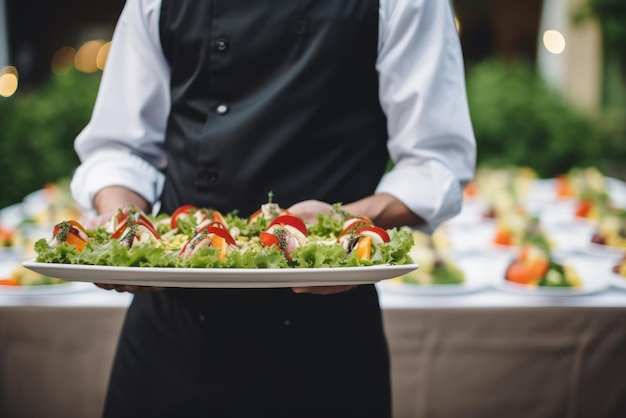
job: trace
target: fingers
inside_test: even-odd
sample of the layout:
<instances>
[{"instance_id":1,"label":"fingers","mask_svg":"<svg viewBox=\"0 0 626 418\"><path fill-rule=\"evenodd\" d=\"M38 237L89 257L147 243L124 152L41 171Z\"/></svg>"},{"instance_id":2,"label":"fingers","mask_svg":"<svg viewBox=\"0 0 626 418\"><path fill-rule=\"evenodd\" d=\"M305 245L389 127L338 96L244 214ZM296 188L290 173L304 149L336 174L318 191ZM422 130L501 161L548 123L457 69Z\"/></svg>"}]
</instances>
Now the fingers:
<instances>
[{"instance_id":1,"label":"fingers","mask_svg":"<svg viewBox=\"0 0 626 418\"><path fill-rule=\"evenodd\" d=\"M339 285L335 286L321 286L299 287L293 287L292 291L296 293L301 294L307 293L321 295L328 295L340 293L348 291L357 287L356 285Z\"/></svg>"},{"instance_id":2,"label":"fingers","mask_svg":"<svg viewBox=\"0 0 626 418\"><path fill-rule=\"evenodd\" d=\"M164 287L150 286L125 285L118 285L99 283L94 283L96 286L105 290L114 290L119 293L125 293L123 292L133 293L148 292L161 291L165 289Z\"/></svg>"},{"instance_id":3,"label":"fingers","mask_svg":"<svg viewBox=\"0 0 626 418\"><path fill-rule=\"evenodd\" d=\"M332 209L332 205L328 204L328 203L316 200L307 200L294 204L286 210L300 217L304 222L309 223L316 223L318 214L323 213L329 213Z\"/></svg>"},{"instance_id":4,"label":"fingers","mask_svg":"<svg viewBox=\"0 0 626 418\"><path fill-rule=\"evenodd\" d=\"M91 218L85 219L80 222L86 229L93 229L101 226L107 223L117 212L115 210L110 212L103 213Z\"/></svg>"}]
</instances>

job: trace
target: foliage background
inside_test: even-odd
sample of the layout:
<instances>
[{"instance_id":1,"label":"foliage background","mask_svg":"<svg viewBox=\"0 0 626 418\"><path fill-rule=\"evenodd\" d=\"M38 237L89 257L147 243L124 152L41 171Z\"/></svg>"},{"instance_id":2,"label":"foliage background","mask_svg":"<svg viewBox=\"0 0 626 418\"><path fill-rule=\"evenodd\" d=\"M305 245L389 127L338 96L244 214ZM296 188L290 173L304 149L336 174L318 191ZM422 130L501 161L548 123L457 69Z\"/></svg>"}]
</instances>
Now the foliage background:
<instances>
[{"instance_id":1,"label":"foliage background","mask_svg":"<svg viewBox=\"0 0 626 418\"><path fill-rule=\"evenodd\" d=\"M495 60L487 60L479 63L468 70L467 82L468 98L478 145L478 164L493 166L522 165L533 168L540 177L549 177L566 172L574 166L595 166L607 174L618 177L624 177L622 165L626 154L626 134L623 122L623 111L620 118L615 112L593 114L585 113L564 100L558 92L552 91L531 65L523 62L507 63Z\"/></svg>"},{"instance_id":2,"label":"foliage background","mask_svg":"<svg viewBox=\"0 0 626 418\"><path fill-rule=\"evenodd\" d=\"M625 111L602 112L592 115L578 110L561 98L559 94L549 89L531 65L521 62L506 63L496 60L479 62L467 70L468 98L478 145L478 164L494 166L521 165L533 168L542 178L565 172L574 166L595 166L607 174L620 178L626 178L623 165L626 155ZM11 98L0 100L0 163L2 175L2 192L0 196L0 208L20 202L26 194L41 189L45 184L69 178L79 163L73 148L73 140L89 120L96 95L100 73L90 74L71 72L65 75L56 75L36 90L17 94Z\"/></svg>"},{"instance_id":3,"label":"foliage background","mask_svg":"<svg viewBox=\"0 0 626 418\"><path fill-rule=\"evenodd\" d=\"M37 89L17 94L9 98L0 98L0 165L2 175L0 199L0 208L21 201L26 194L41 188L46 184L71 175L78 164L78 159L73 149L73 140L90 118L99 80L99 74L86 74L75 71L61 76L54 76Z\"/></svg>"}]
</instances>

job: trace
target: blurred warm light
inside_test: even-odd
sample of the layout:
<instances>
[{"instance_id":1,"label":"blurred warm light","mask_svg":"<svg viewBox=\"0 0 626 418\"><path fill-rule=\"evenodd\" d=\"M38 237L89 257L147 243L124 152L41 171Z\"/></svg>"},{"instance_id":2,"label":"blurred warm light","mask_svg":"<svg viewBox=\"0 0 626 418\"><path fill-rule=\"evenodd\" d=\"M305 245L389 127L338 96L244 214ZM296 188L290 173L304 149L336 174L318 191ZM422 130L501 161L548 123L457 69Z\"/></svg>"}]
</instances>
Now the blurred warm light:
<instances>
[{"instance_id":1,"label":"blurred warm light","mask_svg":"<svg viewBox=\"0 0 626 418\"><path fill-rule=\"evenodd\" d=\"M77 70L87 73L92 73L98 71L97 59L98 53L105 42L98 40L92 40L82 45L78 50L74 59L74 63Z\"/></svg>"},{"instance_id":2,"label":"blurred warm light","mask_svg":"<svg viewBox=\"0 0 626 418\"><path fill-rule=\"evenodd\" d=\"M461 27L459 19L455 16L454 18L455 24L457 31L458 32L460 33L461 31Z\"/></svg>"},{"instance_id":3,"label":"blurred warm light","mask_svg":"<svg viewBox=\"0 0 626 418\"><path fill-rule=\"evenodd\" d=\"M7 66L0 69L0 96L5 97L9 97L13 95L16 91L18 87L18 76L17 69L12 66Z\"/></svg>"},{"instance_id":4,"label":"blurred warm light","mask_svg":"<svg viewBox=\"0 0 626 418\"><path fill-rule=\"evenodd\" d=\"M52 59L51 66L52 72L58 75L67 74L73 67L76 54L76 51L73 47L66 46L59 49L54 55Z\"/></svg>"},{"instance_id":5,"label":"blurred warm light","mask_svg":"<svg viewBox=\"0 0 626 418\"><path fill-rule=\"evenodd\" d=\"M564 51L566 43L563 35L559 31L555 30L546 30L543 35L543 42L546 49L550 52L554 54L560 54Z\"/></svg>"},{"instance_id":6,"label":"blurred warm light","mask_svg":"<svg viewBox=\"0 0 626 418\"><path fill-rule=\"evenodd\" d=\"M105 43L105 44L101 46L97 54L96 60L97 68L103 71L108 55L111 43L110 41Z\"/></svg>"}]
</instances>

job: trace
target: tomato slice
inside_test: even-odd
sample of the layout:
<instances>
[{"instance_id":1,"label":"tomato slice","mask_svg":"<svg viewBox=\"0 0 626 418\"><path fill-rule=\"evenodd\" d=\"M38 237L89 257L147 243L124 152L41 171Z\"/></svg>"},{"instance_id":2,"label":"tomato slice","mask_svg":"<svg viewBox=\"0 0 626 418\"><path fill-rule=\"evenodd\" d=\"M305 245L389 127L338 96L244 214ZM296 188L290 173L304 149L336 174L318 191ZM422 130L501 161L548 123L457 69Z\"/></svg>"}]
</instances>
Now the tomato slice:
<instances>
[{"instance_id":1,"label":"tomato slice","mask_svg":"<svg viewBox=\"0 0 626 418\"><path fill-rule=\"evenodd\" d=\"M493 238L493 242L500 245L507 246L513 246L514 244L513 237L512 233L508 229L503 227L499 227L496 232L495 236Z\"/></svg>"},{"instance_id":2,"label":"tomato slice","mask_svg":"<svg viewBox=\"0 0 626 418\"><path fill-rule=\"evenodd\" d=\"M221 226L216 226L210 225L205 228L208 233L210 234L214 234L225 239L226 242L231 245L236 245L236 241L234 239L226 229Z\"/></svg>"},{"instance_id":3,"label":"tomato slice","mask_svg":"<svg viewBox=\"0 0 626 418\"><path fill-rule=\"evenodd\" d=\"M556 195L559 197L572 197L576 195L576 191L569 178L565 175L562 174L555 177L555 181Z\"/></svg>"},{"instance_id":4,"label":"tomato slice","mask_svg":"<svg viewBox=\"0 0 626 418\"><path fill-rule=\"evenodd\" d=\"M307 229L304 221L298 217L294 215L288 214L284 214L277 217L269 224L268 229L274 225L283 225L281 226L287 225L291 226L299 230L304 236L308 236Z\"/></svg>"},{"instance_id":5,"label":"tomato slice","mask_svg":"<svg viewBox=\"0 0 626 418\"><path fill-rule=\"evenodd\" d=\"M506 280L522 284L535 284L545 276L549 268L549 260L541 258L537 258L532 260L526 260L517 258L507 268L505 274Z\"/></svg>"},{"instance_id":6,"label":"tomato slice","mask_svg":"<svg viewBox=\"0 0 626 418\"><path fill-rule=\"evenodd\" d=\"M248 219L248 223L250 224L254 222L257 218L259 216L262 214L262 209L260 208L252 214Z\"/></svg>"},{"instance_id":7,"label":"tomato slice","mask_svg":"<svg viewBox=\"0 0 626 418\"><path fill-rule=\"evenodd\" d=\"M185 214L186 215L190 215L192 214L199 209L199 208L193 205L182 205L173 212L170 219L170 225L172 229L178 228L177 227L177 218L181 215Z\"/></svg>"},{"instance_id":8,"label":"tomato slice","mask_svg":"<svg viewBox=\"0 0 626 418\"><path fill-rule=\"evenodd\" d=\"M376 234L381 238L383 242L389 242L390 238L387 232L387 231L380 227L376 226L369 226L367 227L363 227L359 228L354 231L354 234L358 235L359 234L363 234L363 232L372 232Z\"/></svg>"},{"instance_id":9,"label":"tomato slice","mask_svg":"<svg viewBox=\"0 0 626 418\"><path fill-rule=\"evenodd\" d=\"M584 218L589 217L591 211L592 211L593 207L593 203L588 199L581 199L578 204L575 212L575 216L577 217Z\"/></svg>"},{"instance_id":10,"label":"tomato slice","mask_svg":"<svg viewBox=\"0 0 626 418\"><path fill-rule=\"evenodd\" d=\"M344 223L344 228L338 237L337 241L339 241L342 237L346 235L355 233L358 229L367 227L372 226L371 222L365 218L354 218Z\"/></svg>"},{"instance_id":11,"label":"tomato slice","mask_svg":"<svg viewBox=\"0 0 626 418\"><path fill-rule=\"evenodd\" d=\"M528 267L524 262L519 260L515 260L507 267L505 275L506 280L517 283L524 284L530 284L534 278L531 271Z\"/></svg>"},{"instance_id":12,"label":"tomato slice","mask_svg":"<svg viewBox=\"0 0 626 418\"><path fill-rule=\"evenodd\" d=\"M280 241L279 240L275 235L269 232L263 231L262 231L259 236L261 244L267 247L274 245L280 246L279 245Z\"/></svg>"},{"instance_id":13,"label":"tomato slice","mask_svg":"<svg viewBox=\"0 0 626 418\"><path fill-rule=\"evenodd\" d=\"M268 219L272 219L278 216L287 212L284 208L281 208L278 204L274 203L267 203L260 206L262 207L257 210L251 215L249 216L248 221L249 224L253 223L257 218L262 217Z\"/></svg>"},{"instance_id":14,"label":"tomato slice","mask_svg":"<svg viewBox=\"0 0 626 418\"><path fill-rule=\"evenodd\" d=\"M226 230L220 222L213 222L213 225L208 225L198 230L195 235L184 244L179 253L182 255L186 253L188 247L194 248L198 243L204 240L210 240L210 245L220 250L219 251L219 257L222 261L224 259L229 245L235 246L236 242L227 229Z\"/></svg>"},{"instance_id":15,"label":"tomato slice","mask_svg":"<svg viewBox=\"0 0 626 418\"><path fill-rule=\"evenodd\" d=\"M156 239L160 240L161 238L157 231L156 230L152 222L148 219L142 216L135 222L139 225L146 227L149 231Z\"/></svg>"},{"instance_id":16,"label":"tomato slice","mask_svg":"<svg viewBox=\"0 0 626 418\"><path fill-rule=\"evenodd\" d=\"M223 215L218 211L213 210L209 213L209 217L213 220L213 223L217 223L221 224L224 228L228 229L228 226L225 219Z\"/></svg>"},{"instance_id":17,"label":"tomato slice","mask_svg":"<svg viewBox=\"0 0 626 418\"><path fill-rule=\"evenodd\" d=\"M111 236L112 238L116 239L120 238L125 230L130 226L134 224L143 226L158 240L162 239L154 227L154 226L150 220L142 216L141 216L136 219L132 219L129 217L122 223L116 229Z\"/></svg>"}]
</instances>

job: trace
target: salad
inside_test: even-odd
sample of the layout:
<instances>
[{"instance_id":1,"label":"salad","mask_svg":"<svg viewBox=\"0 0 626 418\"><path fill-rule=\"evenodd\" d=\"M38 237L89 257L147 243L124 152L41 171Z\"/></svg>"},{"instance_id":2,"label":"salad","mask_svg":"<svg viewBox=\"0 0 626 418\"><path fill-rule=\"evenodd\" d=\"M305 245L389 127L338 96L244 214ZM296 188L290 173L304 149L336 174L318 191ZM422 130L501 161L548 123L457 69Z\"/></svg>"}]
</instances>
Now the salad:
<instances>
[{"instance_id":1,"label":"salad","mask_svg":"<svg viewBox=\"0 0 626 418\"><path fill-rule=\"evenodd\" d=\"M248 218L239 217L236 211L224 214L212 209L183 205L171 214L149 215L133 207L119 209L106 225L91 229L84 228L78 220L66 220L55 225L50 239L41 238L34 245L37 262L113 266L203 268L306 268L360 266L413 263L409 253L413 245L413 237L409 231L399 228L386 230L375 225L365 216L354 216L341 209L341 204L334 204L331 213L318 215L317 223L307 224L275 203L268 202Z\"/></svg>"},{"instance_id":2,"label":"salad","mask_svg":"<svg viewBox=\"0 0 626 418\"><path fill-rule=\"evenodd\" d=\"M520 249L516 257L508 266L505 272L505 281L532 286L567 287L578 287L582 285L579 275L572 266L556 262L551 256L550 252L547 246L536 243L526 243Z\"/></svg>"},{"instance_id":3,"label":"salad","mask_svg":"<svg viewBox=\"0 0 626 418\"><path fill-rule=\"evenodd\" d=\"M437 240L435 234L431 237L420 231L413 231L414 241L414 245L410 252L411 257L415 260L419 260L420 269L405 274L395 279L395 281L403 283L421 285L456 285L465 283L465 273L457 265L451 256L440 250L439 240Z\"/></svg>"}]
</instances>

